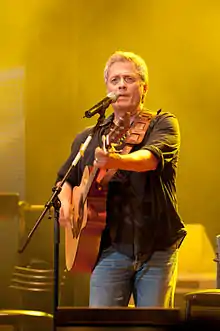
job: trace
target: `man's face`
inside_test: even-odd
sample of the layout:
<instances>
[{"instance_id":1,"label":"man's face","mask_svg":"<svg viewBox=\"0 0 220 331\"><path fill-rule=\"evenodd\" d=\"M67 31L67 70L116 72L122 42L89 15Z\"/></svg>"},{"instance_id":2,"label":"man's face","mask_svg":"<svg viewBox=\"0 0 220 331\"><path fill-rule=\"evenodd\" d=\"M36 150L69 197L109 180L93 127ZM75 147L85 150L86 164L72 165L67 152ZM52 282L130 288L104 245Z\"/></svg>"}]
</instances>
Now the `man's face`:
<instances>
[{"instance_id":1,"label":"man's face","mask_svg":"<svg viewBox=\"0 0 220 331\"><path fill-rule=\"evenodd\" d=\"M134 113L140 109L141 101L143 95L146 91L146 85L141 79L137 72L135 65L131 62L127 61L125 62L116 62L110 66L108 73L107 88L107 92L116 92L120 95L115 103L111 104L115 112L127 111L131 111L129 112Z\"/></svg>"}]
</instances>

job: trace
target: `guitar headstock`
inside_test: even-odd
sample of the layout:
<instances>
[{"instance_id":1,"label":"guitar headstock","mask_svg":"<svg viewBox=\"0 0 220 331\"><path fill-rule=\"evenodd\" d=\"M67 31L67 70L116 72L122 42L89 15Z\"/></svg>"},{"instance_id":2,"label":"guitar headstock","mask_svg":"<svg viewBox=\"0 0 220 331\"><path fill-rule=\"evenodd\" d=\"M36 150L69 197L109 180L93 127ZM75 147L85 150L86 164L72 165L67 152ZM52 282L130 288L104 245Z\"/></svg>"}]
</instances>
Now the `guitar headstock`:
<instances>
[{"instance_id":1,"label":"guitar headstock","mask_svg":"<svg viewBox=\"0 0 220 331\"><path fill-rule=\"evenodd\" d=\"M124 140L124 139L128 133L128 131L130 127L130 114L128 111L123 117L119 117L119 119L115 122L113 127L110 130L109 134L104 138L105 142L103 141L105 146L104 146L106 150L112 149L115 150L115 148L120 147L120 146Z\"/></svg>"}]
</instances>

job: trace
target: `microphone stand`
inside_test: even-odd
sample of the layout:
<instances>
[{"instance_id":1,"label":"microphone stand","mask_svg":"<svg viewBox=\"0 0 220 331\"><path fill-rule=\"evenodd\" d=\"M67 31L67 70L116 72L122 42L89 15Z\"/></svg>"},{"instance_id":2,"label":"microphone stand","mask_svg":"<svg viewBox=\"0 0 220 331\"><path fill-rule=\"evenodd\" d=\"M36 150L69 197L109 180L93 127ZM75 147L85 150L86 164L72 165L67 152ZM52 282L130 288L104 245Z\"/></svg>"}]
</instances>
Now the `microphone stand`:
<instances>
[{"instance_id":1,"label":"microphone stand","mask_svg":"<svg viewBox=\"0 0 220 331\"><path fill-rule=\"evenodd\" d=\"M61 202L58 196L62 189L64 183L72 170L77 164L83 155L94 135L100 126L103 122L105 118L105 111L107 107L103 107L100 111L98 120L92 131L85 141L81 146L77 154L63 178L59 183L52 188L52 194L48 201L46 202L45 207L32 229L29 233L25 242L23 246L19 248L18 253L22 253L25 249L30 241L34 233L47 212L49 210L49 220L51 217L51 211L52 206L54 209L54 290L53 313L53 330L56 331L56 321L59 302L59 252L60 236L59 213L61 205Z\"/></svg>"}]
</instances>

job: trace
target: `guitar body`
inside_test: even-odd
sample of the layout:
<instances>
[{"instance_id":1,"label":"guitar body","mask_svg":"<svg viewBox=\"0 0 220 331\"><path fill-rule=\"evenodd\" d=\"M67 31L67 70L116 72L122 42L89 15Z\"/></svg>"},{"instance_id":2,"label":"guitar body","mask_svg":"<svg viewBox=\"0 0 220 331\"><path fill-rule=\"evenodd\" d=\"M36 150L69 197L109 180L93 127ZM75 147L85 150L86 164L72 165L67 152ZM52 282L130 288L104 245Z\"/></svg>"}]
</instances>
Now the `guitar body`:
<instances>
[{"instance_id":1,"label":"guitar body","mask_svg":"<svg viewBox=\"0 0 220 331\"><path fill-rule=\"evenodd\" d=\"M84 204L82 204L84 189L87 184L92 168L85 167L80 185L73 188L72 195L73 214L72 219L72 224L75 231L72 231L72 227L69 223L65 229L65 246L66 266L68 271L75 272L87 272L91 273L97 259L99 252L101 236L106 223L106 190L100 190L96 181L93 181L87 199Z\"/></svg>"},{"instance_id":2,"label":"guitar body","mask_svg":"<svg viewBox=\"0 0 220 331\"><path fill-rule=\"evenodd\" d=\"M106 175L106 170L100 170L96 167L90 167L86 166L84 170L80 186L73 187L72 196L72 201L73 211L71 221L65 228L65 244L66 266L68 271L77 272L87 272L91 273L99 255L101 236L106 224L106 202L107 190L101 187L100 182ZM130 114L126 113L124 117L119 119L118 123L110 131L108 135L108 142L106 146L106 139L104 139L106 150L109 151L108 147L112 147L112 144L120 146L120 139L126 134L130 124Z\"/></svg>"}]
</instances>

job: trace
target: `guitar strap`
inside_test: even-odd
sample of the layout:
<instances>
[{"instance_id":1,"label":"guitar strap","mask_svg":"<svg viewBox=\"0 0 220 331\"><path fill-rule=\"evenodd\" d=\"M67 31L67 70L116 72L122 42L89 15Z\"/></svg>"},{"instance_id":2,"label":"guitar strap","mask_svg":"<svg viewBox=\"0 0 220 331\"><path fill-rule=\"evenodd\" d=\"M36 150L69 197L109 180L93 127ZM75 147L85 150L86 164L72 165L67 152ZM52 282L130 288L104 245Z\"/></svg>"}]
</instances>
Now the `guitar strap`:
<instances>
[{"instance_id":1,"label":"guitar strap","mask_svg":"<svg viewBox=\"0 0 220 331\"><path fill-rule=\"evenodd\" d=\"M135 145L140 144L143 140L146 133L150 125L152 127L154 123L154 121L153 121L156 117L161 111L160 109L157 113L147 112L145 111L138 114L134 120L128 132L127 136L125 140L125 145L122 150L120 154L126 154L130 153L130 152L134 146ZM96 180L101 189L107 186L107 185L111 179L117 171L116 169L110 169L106 172L105 172L104 176L100 174L97 178Z\"/></svg>"}]
</instances>

